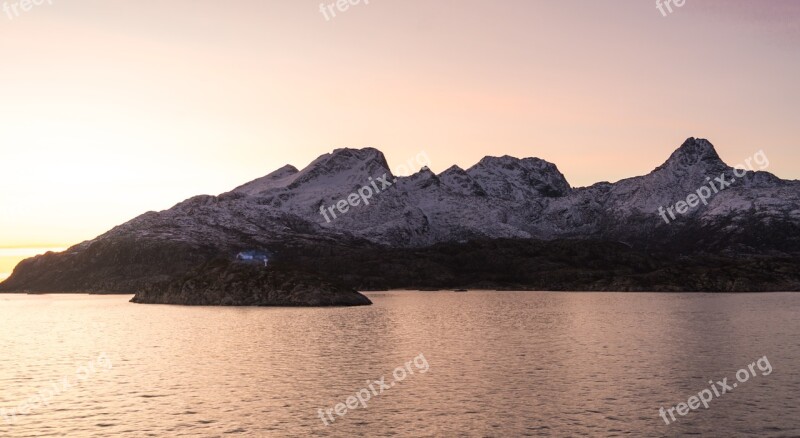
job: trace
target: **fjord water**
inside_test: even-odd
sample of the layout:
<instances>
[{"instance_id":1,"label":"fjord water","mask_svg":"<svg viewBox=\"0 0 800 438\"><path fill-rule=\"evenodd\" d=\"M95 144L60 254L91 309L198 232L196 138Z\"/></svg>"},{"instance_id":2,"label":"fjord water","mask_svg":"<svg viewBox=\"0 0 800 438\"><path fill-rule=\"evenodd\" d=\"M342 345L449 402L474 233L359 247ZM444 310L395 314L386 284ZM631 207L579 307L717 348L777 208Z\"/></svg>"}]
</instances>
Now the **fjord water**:
<instances>
[{"instance_id":1,"label":"fjord water","mask_svg":"<svg viewBox=\"0 0 800 438\"><path fill-rule=\"evenodd\" d=\"M400 292L368 293L374 306L350 308L236 308L139 305L128 303L130 296L51 295L0 295L0 407L10 410L63 378L73 383L10 423L0 417L0 436L126 436L516 436L676 436L693 432L709 436L797 436L800 432L800 295L788 293L752 294L674 294L502 292ZM735 380L735 372L766 355L774 371L753 378L667 427L657 410L673 406L709 387L708 380ZM392 382L392 371L422 354L430 367L424 374L413 364L414 373L326 427L318 415L382 377ZM78 367L98 362L100 356L111 366L76 374Z\"/></svg>"}]
</instances>

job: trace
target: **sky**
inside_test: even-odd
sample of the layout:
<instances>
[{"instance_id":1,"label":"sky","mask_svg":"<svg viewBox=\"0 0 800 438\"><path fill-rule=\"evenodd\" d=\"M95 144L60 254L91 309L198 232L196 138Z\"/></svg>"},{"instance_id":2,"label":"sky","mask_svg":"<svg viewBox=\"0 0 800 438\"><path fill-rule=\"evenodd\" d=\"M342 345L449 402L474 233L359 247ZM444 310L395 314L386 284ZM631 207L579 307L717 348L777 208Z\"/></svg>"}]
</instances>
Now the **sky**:
<instances>
[{"instance_id":1,"label":"sky","mask_svg":"<svg viewBox=\"0 0 800 438\"><path fill-rule=\"evenodd\" d=\"M538 157L555 163L574 187L649 173L689 136L708 138L728 164L737 164L763 149L770 159L770 172L787 179L800 179L800 1L690 0L663 16L653 1L517 0L368 0L326 19L317 0L169 0L46 0L24 12L17 0L0 0L0 225L0 274L9 271L18 248L67 247L93 237L148 210L162 210L196 194L220 194L290 163L301 169L316 157L340 147L376 147L384 152L392 168L425 151L436 173L456 164L466 169L485 156Z\"/></svg>"}]
</instances>

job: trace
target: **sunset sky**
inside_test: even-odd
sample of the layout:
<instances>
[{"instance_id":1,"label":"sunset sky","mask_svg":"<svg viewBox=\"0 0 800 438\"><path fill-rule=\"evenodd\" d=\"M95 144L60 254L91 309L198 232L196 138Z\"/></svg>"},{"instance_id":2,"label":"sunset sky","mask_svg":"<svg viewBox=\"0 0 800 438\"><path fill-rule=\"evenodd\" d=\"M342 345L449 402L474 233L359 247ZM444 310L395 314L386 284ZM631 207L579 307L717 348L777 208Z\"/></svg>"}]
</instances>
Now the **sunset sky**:
<instances>
[{"instance_id":1,"label":"sunset sky","mask_svg":"<svg viewBox=\"0 0 800 438\"><path fill-rule=\"evenodd\" d=\"M556 163L574 187L643 174L660 164L689 136L709 138L729 164L736 164L763 148L771 162L770 171L783 178L800 179L800 1L691 0L664 18L653 1L631 0L608 2L582 1L369 0L325 20L318 0L158 1L54 0L18 14L0 12L0 248L65 247L93 237L146 211L165 209L192 195L222 193L289 163L299 167L337 147L377 147L393 165L426 151L437 173L454 164L467 168L486 155L536 156ZM0 274L14 266L0 254Z\"/></svg>"}]
</instances>

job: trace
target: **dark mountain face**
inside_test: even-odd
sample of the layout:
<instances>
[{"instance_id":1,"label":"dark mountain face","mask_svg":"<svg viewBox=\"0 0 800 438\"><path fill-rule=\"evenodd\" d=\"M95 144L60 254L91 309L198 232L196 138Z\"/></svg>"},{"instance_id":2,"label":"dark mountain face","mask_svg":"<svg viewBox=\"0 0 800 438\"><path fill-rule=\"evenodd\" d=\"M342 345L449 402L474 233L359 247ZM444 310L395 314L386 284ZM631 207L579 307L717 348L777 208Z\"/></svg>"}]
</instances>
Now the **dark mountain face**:
<instances>
[{"instance_id":1,"label":"dark mountain face","mask_svg":"<svg viewBox=\"0 0 800 438\"><path fill-rule=\"evenodd\" d=\"M721 161L713 146L706 140L690 138L661 165L647 175L581 188L572 188L554 164L536 158L486 157L466 171L454 166L437 175L425 168L408 177L394 177L382 153L375 149L338 149L317 159L301 171L289 165L219 196L197 196L164 211L147 213L60 254L49 254L24 261L1 286L1 290L127 292L144 290L165 303L171 299L154 285L173 292L181 289L173 282L212 260L228 260L242 250L266 250L276 253L280 263L275 267L290 272L319 272L338 278L347 286L388 286L379 279L392 278L391 287L416 284L425 272L442 279L463 274L443 256L468 241L497 243L478 245L475 251L507 268L507 276L486 273L472 284L521 287L534 284L519 268L537 270L536 266L561 266L559 261L531 256L531 248L554 248L526 242L562 241L567 246L622 245L630 255L621 258L593 256L622 277L671 266L682 256L700 258L713 254L739 260L768 257L797 260L800 250L800 181L785 181L761 170L765 161L759 158L751 171L741 173ZM656 283L609 283L609 287L680 289L679 280L661 272ZM592 290L591 276L580 276L593 257L586 256L582 265L571 265L565 270L587 281L569 286ZM631 266L632 254L645 258L657 257L651 264ZM381 275L362 270L366 260L381 261L375 268ZM394 262L415 277L390 273ZM287 279L263 281L271 285L297 284ZM225 291L227 286L214 283L217 291ZM791 278L776 288L793 284ZM393 250L397 259L385 258Z\"/></svg>"}]
</instances>

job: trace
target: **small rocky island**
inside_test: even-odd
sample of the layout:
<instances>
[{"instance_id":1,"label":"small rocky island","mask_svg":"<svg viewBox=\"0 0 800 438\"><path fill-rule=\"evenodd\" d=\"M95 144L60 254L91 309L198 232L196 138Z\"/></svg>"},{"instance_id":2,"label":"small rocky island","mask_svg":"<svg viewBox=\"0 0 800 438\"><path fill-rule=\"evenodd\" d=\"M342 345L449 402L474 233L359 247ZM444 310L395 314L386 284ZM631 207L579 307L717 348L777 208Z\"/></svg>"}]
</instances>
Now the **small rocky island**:
<instances>
[{"instance_id":1,"label":"small rocky island","mask_svg":"<svg viewBox=\"0 0 800 438\"><path fill-rule=\"evenodd\" d=\"M355 306L372 304L368 298L352 289L326 281L310 273L266 268L258 263L244 263L218 259L208 263L179 278L166 282L149 285L142 289L131 301L137 303L156 304L207 305L238 306L285 306L289 307L320 306Z\"/></svg>"}]
</instances>

